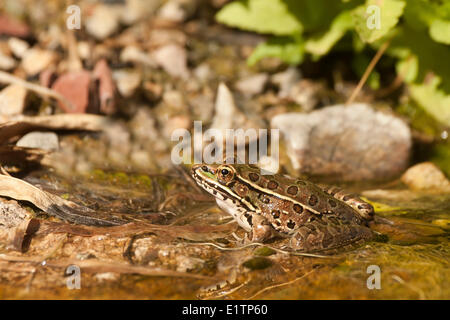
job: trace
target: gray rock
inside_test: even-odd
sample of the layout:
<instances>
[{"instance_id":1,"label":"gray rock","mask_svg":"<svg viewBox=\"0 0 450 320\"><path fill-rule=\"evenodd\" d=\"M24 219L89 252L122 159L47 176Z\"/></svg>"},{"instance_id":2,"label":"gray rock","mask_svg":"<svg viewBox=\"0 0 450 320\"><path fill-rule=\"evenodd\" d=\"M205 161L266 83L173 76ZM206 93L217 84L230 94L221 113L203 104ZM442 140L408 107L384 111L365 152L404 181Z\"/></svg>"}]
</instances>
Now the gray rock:
<instances>
[{"instance_id":1,"label":"gray rock","mask_svg":"<svg viewBox=\"0 0 450 320\"><path fill-rule=\"evenodd\" d=\"M392 115L373 110L366 104L354 104L348 106L338 105L325 108L308 114L296 113L289 113L276 116L271 120L271 128L278 128L286 141L288 155L294 168L300 172L312 175L327 176L343 180L384 179L398 175L407 167L411 148L411 133L409 128L404 122Z\"/></svg>"},{"instance_id":2,"label":"gray rock","mask_svg":"<svg viewBox=\"0 0 450 320\"><path fill-rule=\"evenodd\" d=\"M255 95L260 93L263 91L264 87L268 80L269 76L265 73L259 73L261 74L256 74L240 80L236 83L236 89L246 95Z\"/></svg>"},{"instance_id":3,"label":"gray rock","mask_svg":"<svg viewBox=\"0 0 450 320\"><path fill-rule=\"evenodd\" d=\"M21 147L36 148L44 150L55 151L53 150L58 150L59 146L58 137L55 133L51 132L41 132L35 131L29 133L25 135L18 141L16 145Z\"/></svg>"}]
</instances>

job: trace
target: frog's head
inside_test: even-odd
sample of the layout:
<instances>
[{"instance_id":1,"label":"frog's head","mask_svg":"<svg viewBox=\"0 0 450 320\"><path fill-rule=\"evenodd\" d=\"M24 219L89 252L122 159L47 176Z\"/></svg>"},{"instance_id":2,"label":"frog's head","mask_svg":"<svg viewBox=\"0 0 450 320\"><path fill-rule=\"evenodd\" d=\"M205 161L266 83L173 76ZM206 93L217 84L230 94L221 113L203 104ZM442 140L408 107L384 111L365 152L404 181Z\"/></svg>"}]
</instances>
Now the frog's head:
<instances>
[{"instance_id":1,"label":"frog's head","mask_svg":"<svg viewBox=\"0 0 450 320\"><path fill-rule=\"evenodd\" d=\"M198 184L208 191L211 188L224 190L235 180L236 176L236 172L235 168L231 165L227 164L197 164L192 167L191 171L192 177L196 180Z\"/></svg>"}]
</instances>

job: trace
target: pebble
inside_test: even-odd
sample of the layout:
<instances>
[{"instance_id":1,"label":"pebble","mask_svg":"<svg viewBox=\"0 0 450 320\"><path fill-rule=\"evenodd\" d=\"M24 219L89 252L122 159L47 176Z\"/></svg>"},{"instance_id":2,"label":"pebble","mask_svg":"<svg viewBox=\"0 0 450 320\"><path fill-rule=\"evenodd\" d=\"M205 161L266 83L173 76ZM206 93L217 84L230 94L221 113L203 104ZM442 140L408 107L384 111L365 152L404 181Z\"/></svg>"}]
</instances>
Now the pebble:
<instances>
[{"instance_id":1,"label":"pebble","mask_svg":"<svg viewBox=\"0 0 450 320\"><path fill-rule=\"evenodd\" d=\"M450 191L450 182L444 174L436 165L431 162L424 162L415 165L409 168L401 177L401 181L408 186L411 190L436 191Z\"/></svg>"},{"instance_id":2,"label":"pebble","mask_svg":"<svg viewBox=\"0 0 450 320\"><path fill-rule=\"evenodd\" d=\"M56 91L60 93L64 96L74 105L75 109L72 110L67 106L61 102L59 102L60 107L67 113L86 113L89 105L89 93L91 82L91 73L87 71L83 70L83 71L67 73L61 76L53 83L52 88Z\"/></svg>"},{"instance_id":3,"label":"pebble","mask_svg":"<svg viewBox=\"0 0 450 320\"><path fill-rule=\"evenodd\" d=\"M22 67L28 76L33 76L37 74L50 66L55 60L55 55L53 52L37 48L32 48L27 50L24 55L21 63Z\"/></svg>"},{"instance_id":4,"label":"pebble","mask_svg":"<svg viewBox=\"0 0 450 320\"><path fill-rule=\"evenodd\" d=\"M133 95L139 86L141 82L141 76L140 72L136 71L121 70L113 71L113 79L115 80L119 93L124 97L129 97Z\"/></svg>"},{"instance_id":5,"label":"pebble","mask_svg":"<svg viewBox=\"0 0 450 320\"><path fill-rule=\"evenodd\" d=\"M7 116L22 114L25 106L25 101L27 93L27 90L21 86L13 84L8 86L1 91L0 92L0 115Z\"/></svg>"},{"instance_id":6,"label":"pebble","mask_svg":"<svg viewBox=\"0 0 450 320\"><path fill-rule=\"evenodd\" d=\"M183 79L187 79L189 75L189 72L187 68L187 56L185 48L180 46L176 44L168 44L157 49L153 52L153 56L156 62L170 75L175 77L179 77Z\"/></svg>"},{"instance_id":7,"label":"pebble","mask_svg":"<svg viewBox=\"0 0 450 320\"><path fill-rule=\"evenodd\" d=\"M331 106L308 114L300 113L287 113L275 116L271 121L272 128L278 128L287 146L287 153L293 166L298 172L313 175L326 176L341 180L387 179L401 174L407 167L409 160L412 142L410 129L403 121L392 115L376 111L366 104L356 103L348 106L340 105Z\"/></svg>"},{"instance_id":8,"label":"pebble","mask_svg":"<svg viewBox=\"0 0 450 320\"><path fill-rule=\"evenodd\" d=\"M5 54L3 54L0 50L0 70L4 70L7 71L13 69L16 65L17 63L15 59Z\"/></svg>"},{"instance_id":9,"label":"pebble","mask_svg":"<svg viewBox=\"0 0 450 320\"><path fill-rule=\"evenodd\" d=\"M261 74L256 74L240 80L235 84L236 89L243 93L243 94L251 96L256 95L262 92L269 78L268 74L266 73L259 73Z\"/></svg>"},{"instance_id":10,"label":"pebble","mask_svg":"<svg viewBox=\"0 0 450 320\"><path fill-rule=\"evenodd\" d=\"M299 70L295 67L290 67L284 71L274 74L271 78L271 82L279 87L278 97L285 98L289 97L291 90L295 84L301 79L301 74Z\"/></svg>"},{"instance_id":11,"label":"pebble","mask_svg":"<svg viewBox=\"0 0 450 320\"><path fill-rule=\"evenodd\" d=\"M43 132L36 131L25 134L16 144L17 146L22 147L35 148L43 150L53 151L58 150L59 146L58 136L53 132Z\"/></svg>"},{"instance_id":12,"label":"pebble","mask_svg":"<svg viewBox=\"0 0 450 320\"><path fill-rule=\"evenodd\" d=\"M94 37L98 40L103 40L110 36L116 32L119 26L119 15L120 11L113 7L105 5L97 5L90 16L85 19L85 25L87 33Z\"/></svg>"},{"instance_id":13,"label":"pebble","mask_svg":"<svg viewBox=\"0 0 450 320\"><path fill-rule=\"evenodd\" d=\"M11 37L8 41L8 45L13 54L17 57L22 58L25 54L26 52L29 48L29 44L25 41L15 37Z\"/></svg>"}]
</instances>

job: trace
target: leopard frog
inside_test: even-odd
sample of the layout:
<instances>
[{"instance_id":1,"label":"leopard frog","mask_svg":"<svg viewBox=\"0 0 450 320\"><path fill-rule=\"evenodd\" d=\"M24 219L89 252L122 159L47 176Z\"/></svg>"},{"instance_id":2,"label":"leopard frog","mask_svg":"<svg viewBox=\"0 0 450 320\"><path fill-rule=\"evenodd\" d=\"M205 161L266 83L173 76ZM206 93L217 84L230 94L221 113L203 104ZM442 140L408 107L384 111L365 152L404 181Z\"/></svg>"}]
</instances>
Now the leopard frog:
<instances>
[{"instance_id":1,"label":"leopard frog","mask_svg":"<svg viewBox=\"0 0 450 320\"><path fill-rule=\"evenodd\" d=\"M289 177L280 174L268 175L262 175L259 168L255 166L242 164L233 164L213 165L199 164L192 167L191 173L197 184L214 196L219 207L233 217L241 227L250 233L250 240L256 242L263 242L275 237L287 237L290 249L305 252L323 252L347 247L365 241L373 236L373 232L368 228L368 222L373 220L374 211L372 206L353 195L349 195L337 188L322 188L308 181Z\"/></svg>"}]
</instances>

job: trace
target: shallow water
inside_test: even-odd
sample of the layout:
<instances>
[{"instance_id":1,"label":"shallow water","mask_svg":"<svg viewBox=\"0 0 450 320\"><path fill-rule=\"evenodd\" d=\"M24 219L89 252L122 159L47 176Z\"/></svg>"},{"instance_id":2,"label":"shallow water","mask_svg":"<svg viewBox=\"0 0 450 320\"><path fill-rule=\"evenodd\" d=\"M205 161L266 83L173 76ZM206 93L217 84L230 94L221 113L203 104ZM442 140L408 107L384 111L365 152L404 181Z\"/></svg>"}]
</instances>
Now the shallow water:
<instances>
[{"instance_id":1,"label":"shallow water","mask_svg":"<svg viewBox=\"0 0 450 320\"><path fill-rule=\"evenodd\" d=\"M82 272L81 290L67 290L64 269L21 262L1 263L0 298L12 298L181 299L449 299L450 261L449 237L450 195L420 194L396 187L390 190L376 190L361 192L375 206L378 220L372 228L380 233L376 240L354 250L327 257L313 257L295 256L274 251L267 247L279 248L281 243L273 242L264 247L247 247L239 249L240 243L232 236L243 237L244 233L231 222L228 216L222 213L211 198L195 189L184 176L172 172L168 175L125 174L97 171L88 176L66 179L47 172L28 177L29 181L73 201L93 208L106 217L110 211L132 216L134 221L139 221L140 217L160 211L165 213L164 227L202 225L222 225L231 229L220 234L199 233L197 238L147 233L131 236L110 235L87 237L72 235L50 234L34 238L25 256L43 256L49 249L53 250L47 261L57 261L75 257L90 261L107 261L151 268L157 268L204 276L203 279L110 272L102 270ZM368 279L378 266L380 271L379 288L368 288ZM49 220L46 215L35 213L37 217ZM3 247L0 253L12 254ZM369 279L369 286L377 283Z\"/></svg>"}]
</instances>

